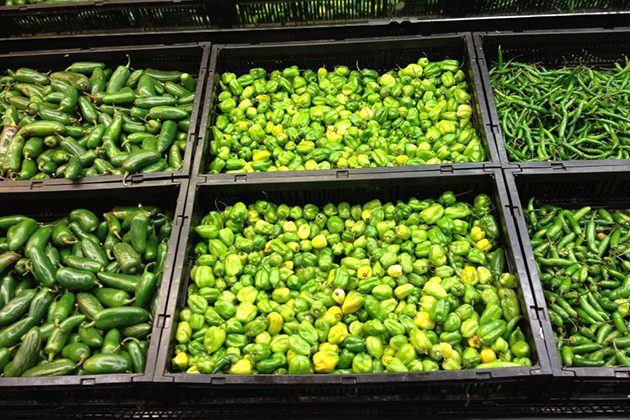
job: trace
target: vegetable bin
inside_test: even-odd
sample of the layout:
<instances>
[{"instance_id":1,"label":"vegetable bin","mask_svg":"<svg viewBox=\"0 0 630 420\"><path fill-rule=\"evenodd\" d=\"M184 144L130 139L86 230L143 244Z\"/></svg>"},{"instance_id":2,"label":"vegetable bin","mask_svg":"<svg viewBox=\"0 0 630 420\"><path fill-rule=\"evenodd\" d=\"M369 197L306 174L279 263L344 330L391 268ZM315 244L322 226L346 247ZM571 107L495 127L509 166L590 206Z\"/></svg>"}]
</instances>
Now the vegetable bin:
<instances>
[{"instance_id":1,"label":"vegetable bin","mask_svg":"<svg viewBox=\"0 0 630 420\"><path fill-rule=\"evenodd\" d=\"M115 206L136 206L141 203L146 206L155 206L173 215L172 230L168 243L168 249L160 285L156 292L158 297L155 312L151 316L152 327L145 371L141 373L137 373L40 377L0 377L0 394L4 400L16 400L23 404L30 399L44 405L49 401L57 404L77 392L81 392L88 401L102 400L103 388L120 396L121 400L130 397L128 389L133 388L140 392L146 388L146 383L151 382L153 378L153 371L164 321L163 312L166 306L175 254L179 236L187 191L188 181L183 179L147 182L125 187L118 183L98 183L65 187L52 187L44 189L16 188L0 193L0 212L2 216L20 214L31 217L39 221L53 221L77 208L84 208L99 214L109 211ZM137 385L145 382L145 386Z\"/></svg>"},{"instance_id":2,"label":"vegetable bin","mask_svg":"<svg viewBox=\"0 0 630 420\"><path fill-rule=\"evenodd\" d=\"M498 165L498 159L491 132L487 129L489 121L481 93L481 88L470 37L466 34L455 34L438 36L382 38L356 41L312 42L303 42L276 44L246 45L215 45L211 57L206 94L207 99L199 132L200 137L192 176L205 176L214 182L252 181L272 177L297 176L310 176L344 177L350 174L364 170L372 173L409 172L439 166L449 170L453 168L475 168L494 167ZM458 60L458 65L467 81L469 91L466 95L460 91L470 104L468 111L471 125L461 132L474 129L485 156L485 161L479 162L472 160L461 163L444 163L440 165L421 165L395 166L404 162L394 162L389 160L383 165L371 150L365 154L372 154L370 164L358 169L339 167L335 169L324 169L308 171L297 170L284 174L268 172L252 172L224 173L229 167L224 165L216 175L209 175L212 161L220 160L211 151L211 142L219 142L213 135L220 136L214 127L218 117L222 112L219 108L219 98L225 98L229 92L220 93L221 89L219 83L226 72L234 73L238 76L245 75L242 79L244 84L248 71L256 73L262 68L269 72L293 66L286 74L301 70L317 71L323 66L331 73L336 66L347 66L348 70L372 69L380 74L422 61L424 56L432 63L447 59ZM332 150L332 145L349 148L343 145L351 142L367 144L367 140L359 140L358 136L353 140L331 140L328 152ZM273 136L263 133L251 131L251 137L262 138L266 141L271 140ZM423 140L423 132L418 132L419 138L410 143L425 143L429 148L431 139ZM432 123L425 119L430 124L443 123L446 131L451 122L437 118ZM301 144L314 143L310 141L300 141L305 133L301 133L292 142ZM372 111L366 106L362 115L367 119ZM303 159L321 160L313 155L309 154ZM460 152L464 153L465 144L458 142ZM294 122L285 122L285 129L295 128L288 126ZM453 117L456 112L446 112L450 115L444 119ZM418 126L413 125L411 129L423 131ZM315 109L311 107L311 111L315 122ZM249 147L232 145L241 150ZM429 132L437 128L423 128ZM296 149L296 153L306 153L300 149ZM443 62L444 68L449 68L447 62ZM327 139L323 134L317 140ZM468 137L469 144L476 142ZM389 155L395 156L390 147ZM422 150L418 146L415 155ZM429 82L425 77L418 80ZM314 150L325 151L326 147ZM440 117L439 110L434 117ZM382 110L388 108L380 104ZM278 124L275 128L280 128L283 124ZM339 119L338 123L348 121ZM437 150L427 152L436 154ZM454 134L449 134L451 141ZM223 116L221 124L226 121ZM252 159L259 160L255 155ZM386 83L383 78L380 83ZM243 120L243 125L249 123ZM441 159L447 162L453 160ZM249 112L255 108L251 106ZM433 159L425 158L429 162ZM447 148L445 139L444 148ZM335 167L331 164L327 167Z\"/></svg>"},{"instance_id":3,"label":"vegetable bin","mask_svg":"<svg viewBox=\"0 0 630 420\"><path fill-rule=\"evenodd\" d=\"M268 182L256 184L218 185L203 180L190 186L185 222L180 242L172 285L156 370L155 380L159 382L172 382L189 389L201 398L244 398L248 396L265 397L282 392L289 398L318 395L322 386L334 393L357 392L355 398L386 397L394 388L410 399L422 398L416 387L446 385L458 391L458 395L498 395L505 393L514 398L541 391L538 387L550 371L537 311L523 268L524 263L512 219L508 216L509 204L500 171L470 170L446 174L435 171L390 174L386 177L378 177L368 174L359 174L343 181L322 181L317 184L304 183L301 178L270 178ZM355 204L378 198L385 201L406 200L412 197L436 197L448 190L452 191L460 201L471 203L475 194L486 193L491 197L495 216L502 231L508 269L518 276L518 294L526 337L531 349L532 366L494 369L421 372L417 373L282 375L257 374L253 375L203 374L173 373L172 361L180 310L186 304L188 286L192 285L190 270L194 263L193 248L199 239L194 229L209 211L219 211L239 201L250 204L259 199L279 204L295 205L335 203L346 201Z\"/></svg>"}]
</instances>

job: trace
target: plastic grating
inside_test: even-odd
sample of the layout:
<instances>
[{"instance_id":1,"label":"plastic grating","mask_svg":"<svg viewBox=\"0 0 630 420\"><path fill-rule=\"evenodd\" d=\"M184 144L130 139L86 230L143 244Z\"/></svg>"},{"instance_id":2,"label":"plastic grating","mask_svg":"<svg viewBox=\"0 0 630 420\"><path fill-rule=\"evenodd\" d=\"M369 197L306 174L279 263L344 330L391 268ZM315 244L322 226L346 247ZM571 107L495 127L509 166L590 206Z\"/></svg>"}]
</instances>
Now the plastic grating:
<instances>
[{"instance_id":1,"label":"plastic grating","mask_svg":"<svg viewBox=\"0 0 630 420\"><path fill-rule=\"evenodd\" d=\"M5 18L7 23L0 32L3 35L26 35L38 33L77 33L110 31L128 29L143 31L171 28L207 28L215 26L215 21L209 11L208 3L203 0L106 0L102 2L41 3L18 6L0 6L0 12Z\"/></svg>"},{"instance_id":2,"label":"plastic grating","mask_svg":"<svg viewBox=\"0 0 630 420\"><path fill-rule=\"evenodd\" d=\"M397 16L424 18L440 18L449 17L462 18L469 17L502 16L537 15L595 12L610 12L616 10L627 10L628 6L624 0L553 0L549 1L537 0L430 0L426 1L420 0L400 0L395 8Z\"/></svg>"},{"instance_id":3,"label":"plastic grating","mask_svg":"<svg viewBox=\"0 0 630 420\"><path fill-rule=\"evenodd\" d=\"M295 25L307 23L327 21L355 21L378 18L386 18L393 14L398 0L309 0L299 0L289 1L285 0L275 1L237 1L234 4L236 10L237 20L236 24L241 26L260 25Z\"/></svg>"}]
</instances>

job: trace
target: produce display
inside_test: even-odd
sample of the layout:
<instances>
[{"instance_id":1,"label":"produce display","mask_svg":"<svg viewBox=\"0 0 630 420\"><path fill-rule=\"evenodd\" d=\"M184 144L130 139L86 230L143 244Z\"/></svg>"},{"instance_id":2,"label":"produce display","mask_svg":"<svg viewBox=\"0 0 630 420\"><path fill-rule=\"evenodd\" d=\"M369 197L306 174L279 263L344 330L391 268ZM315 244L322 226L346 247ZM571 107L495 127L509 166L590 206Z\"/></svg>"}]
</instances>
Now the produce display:
<instances>
[{"instance_id":1,"label":"produce display","mask_svg":"<svg viewBox=\"0 0 630 420\"><path fill-rule=\"evenodd\" d=\"M88 209L75 209L66 216L51 223L39 223L31 218L19 215L0 217L0 302L0 369L3 377L23 377L144 372L152 325L151 321L171 229L170 217L160 213L156 207L117 207L100 218Z\"/></svg>"},{"instance_id":2,"label":"produce display","mask_svg":"<svg viewBox=\"0 0 630 420\"><path fill-rule=\"evenodd\" d=\"M630 366L630 260L628 252L630 248L630 213L626 210L616 210L612 213L602 208L596 210L586 206L576 210L546 205L535 208L533 198L529 203L527 211L531 241L547 303L549 316L555 332L558 351L564 366L587 367L618 366Z\"/></svg>"},{"instance_id":3,"label":"produce display","mask_svg":"<svg viewBox=\"0 0 630 420\"><path fill-rule=\"evenodd\" d=\"M261 68L253 68L240 76L226 71L220 75L217 94L218 108L210 143L209 173L357 168L471 162L486 160L485 151L472 122L472 100L465 74L458 60L430 61L424 56L416 62L382 74L370 69L353 70L345 66L337 66L333 69L301 70L296 66L269 72Z\"/></svg>"},{"instance_id":4,"label":"produce display","mask_svg":"<svg viewBox=\"0 0 630 420\"><path fill-rule=\"evenodd\" d=\"M531 366L530 348L526 340L517 293L518 279L505 270L505 253L500 246L501 236L490 196L478 194L471 205L457 200L452 192L444 192L439 198L381 203L376 199L361 205L339 204L292 206L259 200L248 206L242 202L208 213L194 229L199 240L194 247L195 263L191 270L185 305L179 313L171 371L188 373L281 374L410 372Z\"/></svg>"},{"instance_id":5,"label":"produce display","mask_svg":"<svg viewBox=\"0 0 630 420\"><path fill-rule=\"evenodd\" d=\"M131 70L129 62L114 69L108 68L101 62L75 62L65 69L47 74L28 68L9 70L0 79L0 86L3 90L0 100L0 109L3 113L0 140L0 175L11 180L62 178L74 180L80 177L115 174L126 175L141 172L177 171L182 168L182 154L185 150L195 94L196 80L188 73L150 69Z\"/></svg>"},{"instance_id":6,"label":"produce display","mask_svg":"<svg viewBox=\"0 0 630 420\"><path fill-rule=\"evenodd\" d=\"M630 159L630 99L627 92L628 74L630 70L630 61L616 63L608 68L597 69L585 66L566 67L551 69L538 64L527 64L514 60L504 61L499 48L498 62L489 72L507 152L510 160L519 162L555 160Z\"/></svg>"}]
</instances>

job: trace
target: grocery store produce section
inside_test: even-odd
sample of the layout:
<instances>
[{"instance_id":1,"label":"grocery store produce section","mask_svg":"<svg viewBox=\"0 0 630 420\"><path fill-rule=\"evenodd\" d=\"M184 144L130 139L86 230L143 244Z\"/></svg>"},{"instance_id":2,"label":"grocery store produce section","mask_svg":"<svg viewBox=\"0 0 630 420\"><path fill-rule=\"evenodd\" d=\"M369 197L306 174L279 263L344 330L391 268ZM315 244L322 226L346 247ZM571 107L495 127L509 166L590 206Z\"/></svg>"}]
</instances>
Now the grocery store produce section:
<instances>
[{"instance_id":1,"label":"grocery store produce section","mask_svg":"<svg viewBox=\"0 0 630 420\"><path fill-rule=\"evenodd\" d=\"M558 2L547 30L495 31L486 19L545 24L550 10L525 2L473 2L474 6L372 1L351 5L344 1L250 2L183 2L127 5L118 0L103 5L101 17L121 20L108 31L84 25L97 13L89 2L5 5L11 38L0 39L0 215L0 396L11 414L61 416L63 407L90 415L197 417L209 406L216 415L232 415L232 408L274 404L317 409L320 402L370 416L395 401L413 415L532 414L627 414L630 383L630 99L630 30L616 27L575 29L579 18L630 12L615 2ZM415 20L445 23L444 30L427 35ZM68 39L68 46L49 48L42 38L51 33ZM405 15L412 20L383 24L364 19L392 19ZM74 20L75 28L59 24L58 13ZM153 33L124 33L127 24ZM464 28L452 32L453 16Z\"/></svg>"}]
</instances>

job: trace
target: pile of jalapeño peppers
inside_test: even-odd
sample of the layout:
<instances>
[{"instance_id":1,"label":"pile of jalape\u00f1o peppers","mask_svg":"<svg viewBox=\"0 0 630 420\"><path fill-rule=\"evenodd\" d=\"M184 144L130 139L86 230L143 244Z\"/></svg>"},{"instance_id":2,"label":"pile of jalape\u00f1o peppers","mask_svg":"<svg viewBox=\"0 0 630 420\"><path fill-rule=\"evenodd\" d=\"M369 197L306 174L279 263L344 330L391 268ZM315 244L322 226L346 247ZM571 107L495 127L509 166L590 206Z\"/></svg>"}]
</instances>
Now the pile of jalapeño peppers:
<instances>
[{"instance_id":1,"label":"pile of jalape\u00f1o peppers","mask_svg":"<svg viewBox=\"0 0 630 420\"><path fill-rule=\"evenodd\" d=\"M158 289L171 231L171 217L163 214L156 207L117 207L100 218L89 209L74 209L67 216L50 223L40 223L29 217L18 215L0 217L0 372L3 377L23 377L144 372Z\"/></svg>"},{"instance_id":2,"label":"pile of jalape\u00f1o peppers","mask_svg":"<svg viewBox=\"0 0 630 420\"><path fill-rule=\"evenodd\" d=\"M83 177L114 174L126 176L138 172L178 171L182 168L196 89L196 80L187 72L148 69L130 70L130 63L111 69L101 62L75 62L62 71L56 71L45 74L30 68L9 69L0 79L0 110L2 114L2 132L0 136L0 176L13 180L39 180L51 178L63 178L74 180Z\"/></svg>"}]
</instances>

